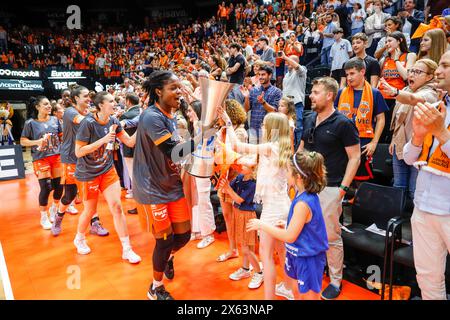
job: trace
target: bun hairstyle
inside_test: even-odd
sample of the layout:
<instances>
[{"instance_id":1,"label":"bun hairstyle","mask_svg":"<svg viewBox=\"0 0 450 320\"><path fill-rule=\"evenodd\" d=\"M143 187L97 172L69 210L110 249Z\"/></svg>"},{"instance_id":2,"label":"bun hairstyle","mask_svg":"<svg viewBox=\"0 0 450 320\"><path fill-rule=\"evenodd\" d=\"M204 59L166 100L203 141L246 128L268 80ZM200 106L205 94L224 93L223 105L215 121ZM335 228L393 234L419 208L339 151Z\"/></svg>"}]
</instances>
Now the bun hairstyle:
<instances>
[{"instance_id":1,"label":"bun hairstyle","mask_svg":"<svg viewBox=\"0 0 450 320\"><path fill-rule=\"evenodd\" d=\"M89 91L86 87L79 85L75 84L75 85L70 86L70 97L73 103L76 104L76 102L75 97L79 97L82 91L85 90Z\"/></svg>"},{"instance_id":2,"label":"bun hairstyle","mask_svg":"<svg viewBox=\"0 0 450 320\"><path fill-rule=\"evenodd\" d=\"M326 176L326 169L324 163L324 158L320 153L314 152L305 151L301 151L294 154L291 160L291 168L295 175L302 178L305 189L308 193L319 193L325 188L327 183Z\"/></svg>"},{"instance_id":3,"label":"bun hairstyle","mask_svg":"<svg viewBox=\"0 0 450 320\"><path fill-rule=\"evenodd\" d=\"M45 99L48 99L44 96L41 96L33 97L34 96L30 97L27 107L27 118L37 119L38 115L38 111L36 107Z\"/></svg>"},{"instance_id":4,"label":"bun hairstyle","mask_svg":"<svg viewBox=\"0 0 450 320\"><path fill-rule=\"evenodd\" d=\"M147 80L143 83L142 87L145 92L149 94L149 103L152 104L158 102L159 98L156 93L156 89L162 90L163 86L175 75L171 71L159 70L151 73Z\"/></svg>"}]
</instances>

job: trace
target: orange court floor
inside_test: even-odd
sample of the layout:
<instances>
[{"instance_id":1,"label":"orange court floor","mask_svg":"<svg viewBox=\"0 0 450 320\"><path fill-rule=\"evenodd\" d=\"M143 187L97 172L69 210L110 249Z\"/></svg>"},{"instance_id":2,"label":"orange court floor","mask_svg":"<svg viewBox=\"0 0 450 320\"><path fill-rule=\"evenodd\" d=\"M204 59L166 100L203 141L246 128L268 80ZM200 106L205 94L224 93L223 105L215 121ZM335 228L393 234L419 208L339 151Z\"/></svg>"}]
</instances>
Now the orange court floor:
<instances>
[{"instance_id":1,"label":"orange court floor","mask_svg":"<svg viewBox=\"0 0 450 320\"><path fill-rule=\"evenodd\" d=\"M126 214L131 242L135 252L141 256L142 262L137 265L131 265L121 259L121 245L118 237L114 230L113 221L103 197L100 198L98 212L104 226L110 231L110 235L103 238L87 234L88 243L93 252L85 256L78 255L73 244L79 215L66 214L63 223L63 230L60 236L54 238L49 231L43 230L39 223L40 215L38 205L39 184L33 175L27 175L26 179L0 182L0 238L13 295L16 300L28 299L57 300L62 299L125 300L146 299L146 293L152 278L152 253L154 241L151 235L142 233L137 215ZM217 240L210 246L204 249L196 249L196 242L191 242L175 256L175 279L171 281L165 280L166 287L175 299L202 300L256 300L263 299L263 286L256 290L247 289L249 279L234 282L227 277L240 266L240 259L232 259L225 262L215 262L216 257L227 250L227 237L225 233L215 235ZM344 280L342 293L339 299L348 300L379 300L380 296ZM133 208L133 200L127 200L123 197L122 202L125 210ZM281 267L277 281L281 281ZM76 206L81 213L82 204ZM324 288L328 280L324 279Z\"/></svg>"}]
</instances>

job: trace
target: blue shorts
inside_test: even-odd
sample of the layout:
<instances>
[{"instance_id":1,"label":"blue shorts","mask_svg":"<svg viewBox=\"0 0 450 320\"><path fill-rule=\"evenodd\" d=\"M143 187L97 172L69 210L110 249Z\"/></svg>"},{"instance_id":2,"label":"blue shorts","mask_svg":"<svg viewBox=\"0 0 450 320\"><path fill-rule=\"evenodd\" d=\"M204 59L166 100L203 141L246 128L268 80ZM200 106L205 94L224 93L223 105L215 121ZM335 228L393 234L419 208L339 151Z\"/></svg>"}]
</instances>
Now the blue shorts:
<instances>
[{"instance_id":1,"label":"blue shorts","mask_svg":"<svg viewBox=\"0 0 450 320\"><path fill-rule=\"evenodd\" d=\"M320 293L322 288L322 283L324 268L326 264L326 253L324 252L312 257L297 257L286 251L285 272L291 278L297 280L298 284L298 289L301 294L307 293L311 290L316 293Z\"/></svg>"}]
</instances>

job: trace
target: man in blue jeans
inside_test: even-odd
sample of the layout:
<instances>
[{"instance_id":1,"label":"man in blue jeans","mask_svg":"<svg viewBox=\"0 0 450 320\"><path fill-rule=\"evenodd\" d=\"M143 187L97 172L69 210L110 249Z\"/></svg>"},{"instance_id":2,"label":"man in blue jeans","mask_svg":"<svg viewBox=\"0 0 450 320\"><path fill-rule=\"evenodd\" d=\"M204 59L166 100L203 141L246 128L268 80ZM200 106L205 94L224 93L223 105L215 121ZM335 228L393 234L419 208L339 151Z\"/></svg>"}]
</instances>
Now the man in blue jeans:
<instances>
[{"instance_id":1,"label":"man in blue jeans","mask_svg":"<svg viewBox=\"0 0 450 320\"><path fill-rule=\"evenodd\" d=\"M331 48L335 41L334 36L334 32L337 28L337 27L332 21L332 15L327 13L326 18L327 25L323 32L323 44L321 54L321 64L326 67L330 67L331 65L330 56L330 52Z\"/></svg>"},{"instance_id":2,"label":"man in blue jeans","mask_svg":"<svg viewBox=\"0 0 450 320\"><path fill-rule=\"evenodd\" d=\"M281 58L285 60L288 70L283 80L283 97L292 97L295 105L296 116L295 141L294 139L295 147L296 151L300 143L303 131L303 114L304 106L307 71L306 67L299 64L299 57L295 55L292 55L288 57L282 52Z\"/></svg>"}]
</instances>

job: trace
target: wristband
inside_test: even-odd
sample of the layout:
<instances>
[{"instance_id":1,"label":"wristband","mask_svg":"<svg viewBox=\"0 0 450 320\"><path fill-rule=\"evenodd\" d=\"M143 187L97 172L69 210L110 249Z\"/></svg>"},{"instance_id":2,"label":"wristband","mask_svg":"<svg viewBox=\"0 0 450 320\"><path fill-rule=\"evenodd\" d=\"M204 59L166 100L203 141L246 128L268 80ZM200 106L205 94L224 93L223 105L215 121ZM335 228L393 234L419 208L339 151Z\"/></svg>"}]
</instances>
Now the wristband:
<instances>
[{"instance_id":1,"label":"wristband","mask_svg":"<svg viewBox=\"0 0 450 320\"><path fill-rule=\"evenodd\" d=\"M350 189L348 186L345 186L341 184L339 187L341 189L345 191L346 194Z\"/></svg>"}]
</instances>

